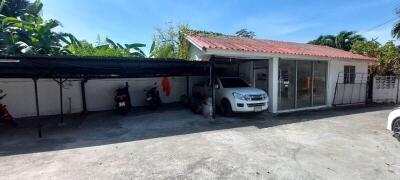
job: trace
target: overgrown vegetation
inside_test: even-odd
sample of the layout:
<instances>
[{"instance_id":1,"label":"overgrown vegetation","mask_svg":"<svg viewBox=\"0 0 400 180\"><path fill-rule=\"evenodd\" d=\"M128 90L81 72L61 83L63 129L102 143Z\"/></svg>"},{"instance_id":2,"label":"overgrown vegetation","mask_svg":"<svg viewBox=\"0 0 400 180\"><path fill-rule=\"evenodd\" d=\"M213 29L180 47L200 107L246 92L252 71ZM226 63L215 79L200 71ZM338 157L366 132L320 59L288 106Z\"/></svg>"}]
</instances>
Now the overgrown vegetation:
<instances>
[{"instance_id":1,"label":"overgrown vegetation","mask_svg":"<svg viewBox=\"0 0 400 180\"><path fill-rule=\"evenodd\" d=\"M40 0L36 0L33 2L26 0L0 0L0 54L7 55L27 54L36 55L62 55L91 56L106 56L129 57L145 57L145 53L141 49L146 45L138 43L128 44L122 45L107 38L105 40L94 45L86 41L80 41L71 34L62 32L56 32L54 29L61 26L60 22L54 19L44 20L40 15L43 5Z\"/></svg>"},{"instance_id":2,"label":"overgrown vegetation","mask_svg":"<svg viewBox=\"0 0 400 180\"><path fill-rule=\"evenodd\" d=\"M351 51L354 53L376 58L378 62L378 64L371 66L370 71L371 74L389 75L393 75L400 74L400 52L392 40L382 45L375 40L375 39L368 41L358 41L353 44Z\"/></svg>"},{"instance_id":3,"label":"overgrown vegetation","mask_svg":"<svg viewBox=\"0 0 400 180\"><path fill-rule=\"evenodd\" d=\"M146 57L146 54L139 48L145 47L145 44L136 43L132 44L128 44L122 45L118 43L116 43L110 39L106 37L104 41L98 36L96 44L92 44L86 41L82 41L81 40L80 45L71 45L68 47L68 51L77 56L90 56L113 57Z\"/></svg>"},{"instance_id":4,"label":"overgrown vegetation","mask_svg":"<svg viewBox=\"0 0 400 180\"><path fill-rule=\"evenodd\" d=\"M215 32L191 29L189 25L185 24L180 24L176 25L170 22L166 24L166 26L164 29L160 28L157 29L155 34L153 38L153 42L150 51L150 57L159 58L170 58L185 59L189 59L189 51L190 45L185 38L186 35L196 35L200 34L206 36L221 36L225 34Z\"/></svg>"},{"instance_id":5,"label":"overgrown vegetation","mask_svg":"<svg viewBox=\"0 0 400 180\"><path fill-rule=\"evenodd\" d=\"M51 19L49 20L43 20L39 14L43 5L40 0L36 0L35 2L31 3L25 0L14 0L10 1L6 0L1 0L0 11L0 54L36 54L55 55L68 54L67 47L72 44L79 45L79 43L72 34L60 32L55 32L54 28L61 26L61 23L56 20Z\"/></svg>"}]
</instances>

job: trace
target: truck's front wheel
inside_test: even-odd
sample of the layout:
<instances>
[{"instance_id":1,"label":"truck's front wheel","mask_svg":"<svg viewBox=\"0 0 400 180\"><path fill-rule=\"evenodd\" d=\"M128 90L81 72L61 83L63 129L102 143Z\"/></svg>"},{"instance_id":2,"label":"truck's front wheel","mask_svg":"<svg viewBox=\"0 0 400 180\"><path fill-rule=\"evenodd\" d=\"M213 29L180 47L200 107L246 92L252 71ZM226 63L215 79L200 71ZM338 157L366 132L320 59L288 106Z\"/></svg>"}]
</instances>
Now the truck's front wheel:
<instances>
[{"instance_id":1,"label":"truck's front wheel","mask_svg":"<svg viewBox=\"0 0 400 180\"><path fill-rule=\"evenodd\" d=\"M232 116L232 108L230 102L228 100L224 99L223 101L222 99L221 106L221 111L222 115L228 117Z\"/></svg>"}]
</instances>

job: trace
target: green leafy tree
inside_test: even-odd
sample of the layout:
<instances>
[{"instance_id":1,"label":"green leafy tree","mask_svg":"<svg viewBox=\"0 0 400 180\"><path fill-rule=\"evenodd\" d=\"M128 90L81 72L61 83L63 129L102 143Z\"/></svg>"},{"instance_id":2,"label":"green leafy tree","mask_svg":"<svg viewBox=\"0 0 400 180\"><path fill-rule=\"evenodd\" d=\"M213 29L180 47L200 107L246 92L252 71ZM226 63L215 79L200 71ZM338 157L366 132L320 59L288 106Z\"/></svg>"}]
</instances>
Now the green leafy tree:
<instances>
[{"instance_id":1,"label":"green leafy tree","mask_svg":"<svg viewBox=\"0 0 400 180\"><path fill-rule=\"evenodd\" d=\"M390 41L384 44L385 45L381 45L374 39L370 41L358 41L353 44L352 47L351 52L359 54L377 58L378 64L371 69L374 71L370 72L374 74L387 75L396 75L400 74L400 53L393 41Z\"/></svg>"},{"instance_id":2,"label":"green leafy tree","mask_svg":"<svg viewBox=\"0 0 400 180\"><path fill-rule=\"evenodd\" d=\"M157 58L177 58L186 59L188 58L182 56L182 51L180 50L182 42L183 42L184 36L182 33L183 29L188 29L188 25L175 25L170 22L166 24L166 28L165 29L157 28L155 34L153 38L153 42L150 51L150 57Z\"/></svg>"},{"instance_id":3,"label":"green leafy tree","mask_svg":"<svg viewBox=\"0 0 400 180\"><path fill-rule=\"evenodd\" d=\"M247 30L249 29L244 28L245 29L241 29L235 33L237 35L235 36L241 37L254 38L256 36L255 33L255 32Z\"/></svg>"},{"instance_id":4,"label":"green leafy tree","mask_svg":"<svg viewBox=\"0 0 400 180\"><path fill-rule=\"evenodd\" d=\"M322 35L318 37L318 38L314 40L309 42L309 44L322 45L331 47L344 50L346 51L350 51L352 44L358 41L365 41L365 38L362 36L353 31L342 31L335 35Z\"/></svg>"},{"instance_id":5,"label":"green leafy tree","mask_svg":"<svg viewBox=\"0 0 400 180\"><path fill-rule=\"evenodd\" d=\"M360 54L362 55L376 58L380 56L380 49L379 49L381 45L380 43L375 40L377 39L373 39L369 41L357 41L354 43L353 44L350 51L356 54Z\"/></svg>"},{"instance_id":6,"label":"green leafy tree","mask_svg":"<svg viewBox=\"0 0 400 180\"><path fill-rule=\"evenodd\" d=\"M189 53L190 43L185 39L186 35L194 35L201 34L205 36L220 36L225 35L221 33L208 31L196 30L191 29L189 25L184 24L179 25L175 25L171 23L167 23L167 27L164 29L158 28L153 38L153 42L150 51L150 57L157 58L170 58L185 59L189 59Z\"/></svg>"}]
</instances>

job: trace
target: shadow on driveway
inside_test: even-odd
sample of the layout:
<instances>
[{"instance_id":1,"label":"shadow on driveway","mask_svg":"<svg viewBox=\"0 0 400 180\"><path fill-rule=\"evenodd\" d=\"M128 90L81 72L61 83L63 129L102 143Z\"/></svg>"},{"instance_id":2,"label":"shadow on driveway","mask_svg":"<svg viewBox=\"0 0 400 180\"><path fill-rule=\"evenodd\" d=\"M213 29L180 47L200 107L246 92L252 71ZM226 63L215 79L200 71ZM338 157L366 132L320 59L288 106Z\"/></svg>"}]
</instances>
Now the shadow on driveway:
<instances>
[{"instance_id":1,"label":"shadow on driveway","mask_svg":"<svg viewBox=\"0 0 400 180\"><path fill-rule=\"evenodd\" d=\"M157 111L150 111L139 110L133 111L126 116L121 116L112 111L90 113L84 116L74 115L66 117L66 126L58 126L57 123L59 118L56 116L43 117L44 126L42 139L37 138L36 123L36 119L20 119L21 125L18 129L11 129L4 127L0 127L0 156L4 156L60 150L96 146L126 142L188 134L219 130L253 126L259 128L266 128L294 123L324 119L325 118L343 116L376 111L389 110L394 106L368 105L370 106L356 106L340 107L328 109L273 115L269 113L255 114L238 114L234 117L228 118L217 116L216 121L211 121L200 115L196 115L184 108L177 106L165 107Z\"/></svg>"}]
</instances>

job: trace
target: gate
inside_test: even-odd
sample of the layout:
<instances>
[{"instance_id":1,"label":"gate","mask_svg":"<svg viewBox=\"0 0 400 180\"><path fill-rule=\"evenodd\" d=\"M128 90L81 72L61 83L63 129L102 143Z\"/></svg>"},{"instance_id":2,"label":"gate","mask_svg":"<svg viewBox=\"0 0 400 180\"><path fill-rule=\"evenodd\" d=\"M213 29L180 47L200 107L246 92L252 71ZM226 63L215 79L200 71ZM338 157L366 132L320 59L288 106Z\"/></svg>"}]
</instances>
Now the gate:
<instances>
[{"instance_id":1,"label":"gate","mask_svg":"<svg viewBox=\"0 0 400 180\"><path fill-rule=\"evenodd\" d=\"M352 74L346 73L340 72L342 73L338 73L337 79L334 96L333 103L334 106L341 105L364 104L367 102L369 78L369 75L366 73L358 73Z\"/></svg>"}]
</instances>

